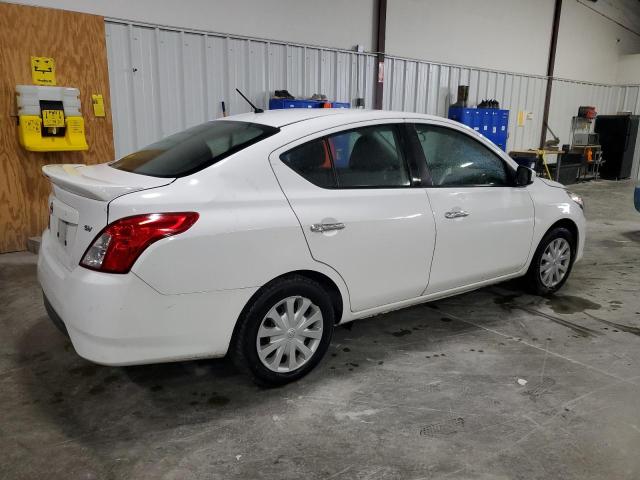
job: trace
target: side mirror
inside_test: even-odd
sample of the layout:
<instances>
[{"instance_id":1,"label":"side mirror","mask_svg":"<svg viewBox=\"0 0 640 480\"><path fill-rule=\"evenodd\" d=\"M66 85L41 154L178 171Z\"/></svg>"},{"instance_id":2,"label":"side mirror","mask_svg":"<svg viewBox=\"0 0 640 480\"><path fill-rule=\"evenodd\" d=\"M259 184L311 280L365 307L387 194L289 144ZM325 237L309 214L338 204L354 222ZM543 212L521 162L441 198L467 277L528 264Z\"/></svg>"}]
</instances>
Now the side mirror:
<instances>
[{"instance_id":1,"label":"side mirror","mask_svg":"<svg viewBox=\"0 0 640 480\"><path fill-rule=\"evenodd\" d=\"M516 186L525 186L529 185L533 183L532 176L533 176L533 172L531 169L521 165L519 165L516 172L515 182Z\"/></svg>"}]
</instances>

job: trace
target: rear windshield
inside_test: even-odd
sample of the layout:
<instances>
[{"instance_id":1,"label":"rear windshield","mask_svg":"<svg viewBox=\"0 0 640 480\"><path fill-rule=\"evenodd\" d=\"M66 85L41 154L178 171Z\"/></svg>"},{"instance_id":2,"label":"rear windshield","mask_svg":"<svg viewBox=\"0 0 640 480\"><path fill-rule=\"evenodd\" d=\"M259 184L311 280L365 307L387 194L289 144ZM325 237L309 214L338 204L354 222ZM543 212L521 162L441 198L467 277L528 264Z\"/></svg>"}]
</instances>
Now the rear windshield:
<instances>
[{"instance_id":1,"label":"rear windshield","mask_svg":"<svg viewBox=\"0 0 640 480\"><path fill-rule=\"evenodd\" d=\"M114 168L134 173L157 177L182 177L199 171L221 160L226 157L270 136L277 133L279 129L269 126L245 122L231 121L212 121L191 128L167 137L136 152L128 155L110 164Z\"/></svg>"}]
</instances>

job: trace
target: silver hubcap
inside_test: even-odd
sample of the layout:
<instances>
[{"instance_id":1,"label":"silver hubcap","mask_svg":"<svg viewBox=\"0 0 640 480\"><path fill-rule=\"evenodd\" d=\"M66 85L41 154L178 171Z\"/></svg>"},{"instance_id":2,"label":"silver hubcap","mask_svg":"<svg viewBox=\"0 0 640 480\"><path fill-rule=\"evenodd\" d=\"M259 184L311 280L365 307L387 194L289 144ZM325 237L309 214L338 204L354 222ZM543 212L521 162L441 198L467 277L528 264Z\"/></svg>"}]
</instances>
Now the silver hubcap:
<instances>
[{"instance_id":1,"label":"silver hubcap","mask_svg":"<svg viewBox=\"0 0 640 480\"><path fill-rule=\"evenodd\" d=\"M323 328L323 319L321 310L307 298L299 296L291 296L280 301L270 309L261 322L256 341L257 352L262 363L273 372L284 373L293 371L301 367L313 357L321 341Z\"/></svg>"},{"instance_id":2,"label":"silver hubcap","mask_svg":"<svg viewBox=\"0 0 640 480\"><path fill-rule=\"evenodd\" d=\"M571 256L571 249L568 241L563 238L557 238L550 243L546 248L540 260L540 277L543 285L549 288L554 287L560 283L567 273Z\"/></svg>"}]
</instances>

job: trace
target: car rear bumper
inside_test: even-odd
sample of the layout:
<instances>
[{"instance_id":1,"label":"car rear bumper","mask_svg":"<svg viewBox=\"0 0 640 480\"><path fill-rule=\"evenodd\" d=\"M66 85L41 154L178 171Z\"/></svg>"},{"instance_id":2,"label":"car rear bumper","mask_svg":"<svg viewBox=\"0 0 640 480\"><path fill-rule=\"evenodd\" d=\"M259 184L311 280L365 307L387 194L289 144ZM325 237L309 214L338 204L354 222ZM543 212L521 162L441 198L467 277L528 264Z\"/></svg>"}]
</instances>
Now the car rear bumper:
<instances>
[{"instance_id":1,"label":"car rear bumper","mask_svg":"<svg viewBox=\"0 0 640 480\"><path fill-rule=\"evenodd\" d=\"M44 293L43 294L43 300L46 312L48 316L52 322L65 336L69 337L68 331L64 322L54 309Z\"/></svg>"},{"instance_id":2,"label":"car rear bumper","mask_svg":"<svg viewBox=\"0 0 640 480\"><path fill-rule=\"evenodd\" d=\"M226 354L236 321L243 308L257 289L251 288L176 295L162 295L132 273L123 275L100 273L77 266L69 271L55 256L47 230L43 235L38 262L38 276L48 307L66 330L78 354L91 361L107 365L128 365L222 356Z\"/></svg>"}]
</instances>

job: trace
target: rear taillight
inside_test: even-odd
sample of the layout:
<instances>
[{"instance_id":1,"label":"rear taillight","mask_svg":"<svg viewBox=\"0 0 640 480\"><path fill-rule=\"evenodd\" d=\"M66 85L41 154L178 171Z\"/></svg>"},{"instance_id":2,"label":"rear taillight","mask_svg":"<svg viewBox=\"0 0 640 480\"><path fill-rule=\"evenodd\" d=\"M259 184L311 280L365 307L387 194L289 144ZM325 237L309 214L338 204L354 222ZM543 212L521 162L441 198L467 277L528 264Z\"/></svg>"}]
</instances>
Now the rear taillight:
<instances>
[{"instance_id":1,"label":"rear taillight","mask_svg":"<svg viewBox=\"0 0 640 480\"><path fill-rule=\"evenodd\" d=\"M123 218L111 223L101 231L86 251L80 263L81 266L98 271L112 273L127 273L144 250L154 242L163 238L179 234L187 230L200 218L197 212L182 212L180 213L159 213L139 215Z\"/></svg>"}]
</instances>

